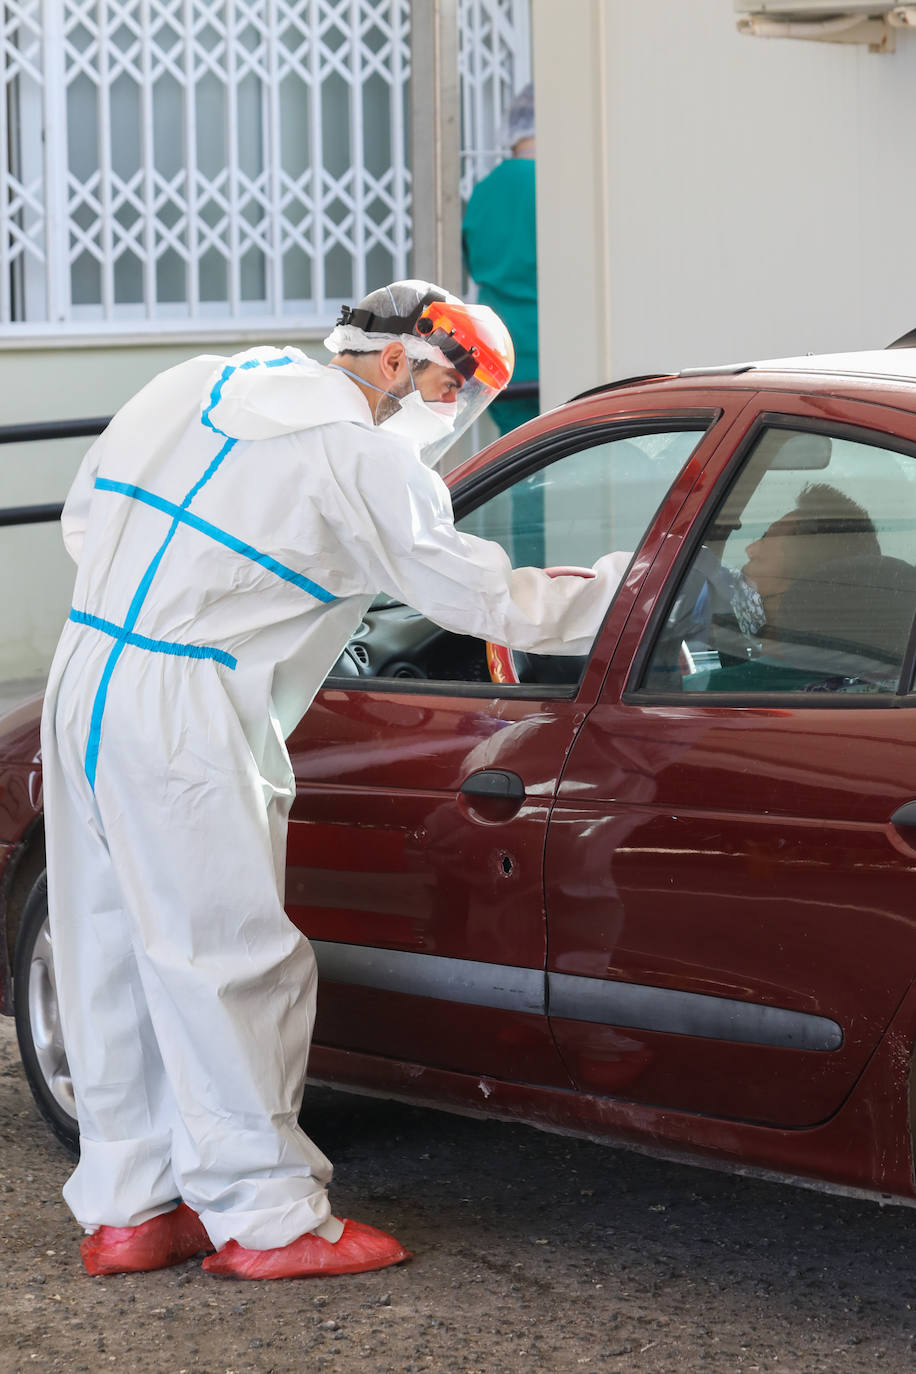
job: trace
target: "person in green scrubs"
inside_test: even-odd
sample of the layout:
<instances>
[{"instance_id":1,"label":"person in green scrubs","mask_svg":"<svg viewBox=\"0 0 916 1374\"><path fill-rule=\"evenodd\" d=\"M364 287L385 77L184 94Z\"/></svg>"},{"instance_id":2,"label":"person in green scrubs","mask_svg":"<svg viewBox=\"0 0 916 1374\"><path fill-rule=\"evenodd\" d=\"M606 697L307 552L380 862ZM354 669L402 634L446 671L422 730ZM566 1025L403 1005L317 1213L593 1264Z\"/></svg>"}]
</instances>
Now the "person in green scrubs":
<instances>
[{"instance_id":1,"label":"person in green scrubs","mask_svg":"<svg viewBox=\"0 0 916 1374\"><path fill-rule=\"evenodd\" d=\"M468 272L478 286L478 302L492 307L508 327L517 356L512 382L538 380L538 332L535 185L535 136L533 87L529 84L514 99L507 116L505 141L512 155L501 162L475 187L467 205L462 228L464 256ZM540 413L536 398L496 400L489 411L502 435Z\"/></svg>"}]
</instances>

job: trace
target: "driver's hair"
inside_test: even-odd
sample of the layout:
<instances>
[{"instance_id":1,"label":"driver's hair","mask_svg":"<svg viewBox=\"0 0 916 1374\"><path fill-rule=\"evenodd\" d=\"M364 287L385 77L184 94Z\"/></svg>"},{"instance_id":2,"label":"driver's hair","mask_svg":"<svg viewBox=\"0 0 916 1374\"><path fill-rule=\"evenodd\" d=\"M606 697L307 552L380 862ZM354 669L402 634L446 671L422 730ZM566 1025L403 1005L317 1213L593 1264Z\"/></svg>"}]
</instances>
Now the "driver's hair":
<instances>
[{"instance_id":1,"label":"driver's hair","mask_svg":"<svg viewBox=\"0 0 916 1374\"><path fill-rule=\"evenodd\" d=\"M836 487L825 483L807 484L799 494L795 506L778 522L780 535L784 536L783 551L785 574L792 583L819 581L828 565L836 568L838 560L849 560L880 555L881 551L874 525L865 509ZM783 613L777 610L777 620Z\"/></svg>"},{"instance_id":2,"label":"driver's hair","mask_svg":"<svg viewBox=\"0 0 916 1374\"><path fill-rule=\"evenodd\" d=\"M826 483L806 484L799 494L794 509L788 513L793 522L793 533L851 536L849 557L881 553L874 525L865 509L836 487Z\"/></svg>"}]
</instances>

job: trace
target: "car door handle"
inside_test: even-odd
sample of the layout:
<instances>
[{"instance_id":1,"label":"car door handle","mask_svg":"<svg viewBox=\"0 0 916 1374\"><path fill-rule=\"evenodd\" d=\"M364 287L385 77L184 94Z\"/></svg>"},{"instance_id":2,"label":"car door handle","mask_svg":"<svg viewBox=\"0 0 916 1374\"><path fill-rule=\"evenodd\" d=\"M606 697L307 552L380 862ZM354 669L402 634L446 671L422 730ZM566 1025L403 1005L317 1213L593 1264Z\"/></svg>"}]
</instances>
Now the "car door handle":
<instances>
[{"instance_id":1,"label":"car door handle","mask_svg":"<svg viewBox=\"0 0 916 1374\"><path fill-rule=\"evenodd\" d=\"M485 770L473 774L461 785L460 792L466 795L477 797L523 801L526 795L524 784L520 776L513 772L505 770Z\"/></svg>"},{"instance_id":2,"label":"car door handle","mask_svg":"<svg viewBox=\"0 0 916 1374\"><path fill-rule=\"evenodd\" d=\"M904 828L911 827L916 827L916 800L912 800L901 805L891 816L891 823L895 826Z\"/></svg>"}]
</instances>

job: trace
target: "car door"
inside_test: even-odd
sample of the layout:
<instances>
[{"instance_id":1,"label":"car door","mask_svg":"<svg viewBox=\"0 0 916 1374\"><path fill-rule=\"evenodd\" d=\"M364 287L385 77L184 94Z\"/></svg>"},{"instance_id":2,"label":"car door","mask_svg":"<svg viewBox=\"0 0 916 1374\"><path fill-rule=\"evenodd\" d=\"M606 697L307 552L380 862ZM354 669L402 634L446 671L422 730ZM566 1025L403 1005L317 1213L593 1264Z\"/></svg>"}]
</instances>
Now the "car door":
<instances>
[{"instance_id":1,"label":"car door","mask_svg":"<svg viewBox=\"0 0 916 1374\"><path fill-rule=\"evenodd\" d=\"M643 1103L794 1128L820 1122L836 1111L855 1083L916 972L916 723L911 629L916 608L916 425L911 415L879 406L766 395L741 418L746 430L726 471L723 456L705 470L642 589L642 614L630 617L599 701L573 743L551 820L545 861L551 1025L578 1087Z\"/></svg>"},{"instance_id":2,"label":"car door","mask_svg":"<svg viewBox=\"0 0 916 1374\"><path fill-rule=\"evenodd\" d=\"M564 760L602 677L591 678L582 659L528 659L520 686L494 686L487 678L484 646L465 636L447 635L407 607L378 603L348 650L362 675L331 676L289 744L298 782L288 845L287 904L290 915L316 946L320 973L317 1043L366 1054L530 1082L571 1085L547 1025L545 1001L546 933L542 881L547 821ZM678 476L697 449L714 442L715 414L683 407L679 413L568 429L516 451L466 484L456 500L459 527L501 541L515 563L588 564L610 549L639 550L650 527L649 547L655 549L691 481ZM648 561L633 563L629 577L641 579Z\"/></svg>"}]
</instances>

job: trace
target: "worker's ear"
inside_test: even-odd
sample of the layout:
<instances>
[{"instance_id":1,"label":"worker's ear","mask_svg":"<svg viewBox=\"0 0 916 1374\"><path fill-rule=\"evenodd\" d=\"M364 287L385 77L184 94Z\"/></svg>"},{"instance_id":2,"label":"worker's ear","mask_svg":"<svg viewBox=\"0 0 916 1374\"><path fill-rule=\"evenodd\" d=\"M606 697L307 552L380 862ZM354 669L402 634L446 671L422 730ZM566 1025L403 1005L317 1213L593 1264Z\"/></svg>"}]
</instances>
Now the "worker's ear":
<instances>
[{"instance_id":1,"label":"worker's ear","mask_svg":"<svg viewBox=\"0 0 916 1374\"><path fill-rule=\"evenodd\" d=\"M390 342L384 347L379 355L379 369L384 380L389 383L401 380L406 375L407 359L404 345L398 342Z\"/></svg>"}]
</instances>

